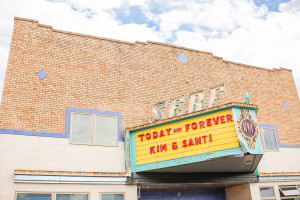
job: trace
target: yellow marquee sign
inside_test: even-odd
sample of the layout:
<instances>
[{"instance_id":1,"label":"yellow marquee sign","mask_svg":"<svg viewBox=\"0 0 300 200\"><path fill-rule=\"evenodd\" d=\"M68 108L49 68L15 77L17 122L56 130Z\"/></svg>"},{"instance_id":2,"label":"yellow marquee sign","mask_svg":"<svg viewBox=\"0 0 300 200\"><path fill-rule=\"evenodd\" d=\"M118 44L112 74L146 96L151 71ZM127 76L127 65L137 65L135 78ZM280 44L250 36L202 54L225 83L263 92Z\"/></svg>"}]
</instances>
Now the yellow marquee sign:
<instances>
[{"instance_id":1,"label":"yellow marquee sign","mask_svg":"<svg viewBox=\"0 0 300 200\"><path fill-rule=\"evenodd\" d=\"M136 166L140 165L180 158L207 153L213 153L217 151L239 147L240 146L235 127L232 109L228 109L228 110L197 117L175 122L172 123L138 131L135 132L136 156Z\"/></svg>"}]
</instances>

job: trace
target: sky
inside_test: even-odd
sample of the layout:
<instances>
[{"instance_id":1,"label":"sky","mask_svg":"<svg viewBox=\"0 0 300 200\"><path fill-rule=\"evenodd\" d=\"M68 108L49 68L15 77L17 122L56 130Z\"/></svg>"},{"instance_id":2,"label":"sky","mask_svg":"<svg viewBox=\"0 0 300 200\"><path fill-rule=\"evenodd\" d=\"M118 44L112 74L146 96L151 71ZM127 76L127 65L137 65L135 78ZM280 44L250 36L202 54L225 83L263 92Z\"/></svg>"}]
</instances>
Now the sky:
<instances>
[{"instance_id":1,"label":"sky","mask_svg":"<svg viewBox=\"0 0 300 200\"><path fill-rule=\"evenodd\" d=\"M50 25L56 29L132 42L149 40L181 46L210 52L227 60L267 68L285 68L292 69L298 92L300 94L300 0L80 0L0 0L0 94L1 96L9 51L14 19L14 16L38 20L42 24Z\"/></svg>"}]
</instances>

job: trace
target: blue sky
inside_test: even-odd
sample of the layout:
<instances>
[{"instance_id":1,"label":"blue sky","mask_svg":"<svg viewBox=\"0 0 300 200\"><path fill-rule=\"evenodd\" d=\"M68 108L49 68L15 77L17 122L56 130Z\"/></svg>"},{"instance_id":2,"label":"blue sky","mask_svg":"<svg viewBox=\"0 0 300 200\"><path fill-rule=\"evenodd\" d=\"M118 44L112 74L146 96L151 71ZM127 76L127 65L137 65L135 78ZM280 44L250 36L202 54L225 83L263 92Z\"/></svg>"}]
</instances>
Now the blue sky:
<instances>
[{"instance_id":1,"label":"blue sky","mask_svg":"<svg viewBox=\"0 0 300 200\"><path fill-rule=\"evenodd\" d=\"M286 3L291 1L289 0L254 0L255 5L259 6L264 5L268 7L269 11L278 12L279 12L279 4L282 3Z\"/></svg>"},{"instance_id":2,"label":"blue sky","mask_svg":"<svg viewBox=\"0 0 300 200\"><path fill-rule=\"evenodd\" d=\"M155 26L155 22L151 20L147 19L146 15L144 14L143 9L139 6L134 5L132 6L126 6L115 9L113 9L116 15L116 19L122 23L123 24L129 24L133 23L138 24L147 24L147 26L151 28ZM282 3L286 3L290 1L291 0L255 0L253 1L256 6L261 6L263 5L267 7L269 11L275 12L279 12L279 4ZM185 7L183 6L174 6L170 7L165 4L163 4L155 2L151 2L150 4L149 2L149 10L153 13L157 15L162 14L166 12L168 12L173 9L180 9ZM188 30L192 30L190 25L186 24L185 26L182 26L182 28L187 28ZM185 3L188 4L188 2ZM197 1L200 2L202 1Z\"/></svg>"},{"instance_id":3,"label":"blue sky","mask_svg":"<svg viewBox=\"0 0 300 200\"><path fill-rule=\"evenodd\" d=\"M145 24L150 28L155 28L155 30L159 30L159 23L155 23L155 20L148 19L144 12L143 8L140 6L133 5L131 6L125 6L113 9L112 10L115 14L116 18L120 23L125 24ZM184 4L179 6L180 5L169 6L165 4L155 2L151 2L150 1L148 10L152 13L156 15L159 15L170 11L176 9L184 9L185 5ZM261 6L266 6L269 11L272 12L280 12L279 9L279 5L282 3L286 3L292 1L290 0L254 0L253 2L256 6L260 7ZM182 24L179 28L179 30L182 30L193 31L194 26L190 23L185 23L187 24ZM204 27L203 25L202 29L210 30L209 29L209 27ZM188 2L184 3L188 5ZM197 1L200 2L202 1Z\"/></svg>"},{"instance_id":4,"label":"blue sky","mask_svg":"<svg viewBox=\"0 0 300 200\"><path fill-rule=\"evenodd\" d=\"M12 34L13 22L15 16L39 20L40 23L50 25L57 29L93 35L127 41L145 41L149 40L172 44L211 52L215 55L222 57L227 60L268 68L277 68L282 67L292 69L298 90L300 92L300 60L298 59L300 50L300 0L163 0L87 0L83 1L79 0L0 0L0 94L2 89L9 49L10 38Z\"/></svg>"}]
</instances>

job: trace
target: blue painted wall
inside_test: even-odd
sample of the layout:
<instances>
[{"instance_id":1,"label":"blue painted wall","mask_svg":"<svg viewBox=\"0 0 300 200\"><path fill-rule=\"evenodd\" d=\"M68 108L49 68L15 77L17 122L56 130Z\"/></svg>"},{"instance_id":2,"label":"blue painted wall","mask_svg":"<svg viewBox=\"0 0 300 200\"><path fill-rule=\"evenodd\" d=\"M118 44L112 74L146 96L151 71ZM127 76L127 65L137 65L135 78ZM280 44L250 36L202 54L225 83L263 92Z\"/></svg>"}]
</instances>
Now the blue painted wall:
<instances>
[{"instance_id":1,"label":"blue painted wall","mask_svg":"<svg viewBox=\"0 0 300 200\"><path fill-rule=\"evenodd\" d=\"M141 190L140 199L138 200L226 200L225 190L223 187L222 189L218 189L188 190ZM178 196L178 192L180 192L182 196Z\"/></svg>"},{"instance_id":2,"label":"blue painted wall","mask_svg":"<svg viewBox=\"0 0 300 200\"><path fill-rule=\"evenodd\" d=\"M266 128L271 128L275 130L276 138L277 136L278 146L280 148L300 148L300 145L289 145L281 144L279 138L277 127L275 125L265 124L259 124L259 127Z\"/></svg>"}]
</instances>

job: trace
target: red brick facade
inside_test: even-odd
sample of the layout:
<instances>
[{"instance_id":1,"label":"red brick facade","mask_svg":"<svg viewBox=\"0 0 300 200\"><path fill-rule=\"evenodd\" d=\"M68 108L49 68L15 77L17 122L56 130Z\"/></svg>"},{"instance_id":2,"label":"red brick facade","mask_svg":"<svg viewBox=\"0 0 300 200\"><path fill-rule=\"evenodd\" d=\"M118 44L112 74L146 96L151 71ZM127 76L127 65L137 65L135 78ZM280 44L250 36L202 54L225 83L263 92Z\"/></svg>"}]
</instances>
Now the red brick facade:
<instances>
[{"instance_id":1,"label":"red brick facade","mask_svg":"<svg viewBox=\"0 0 300 200\"><path fill-rule=\"evenodd\" d=\"M249 93L251 102L259 107L258 116L259 123L277 125L281 144L287 144L300 145L300 122L300 103L291 70L285 69L268 69L226 61L207 52L150 41L133 43L86 35L56 30L49 26L39 24L38 21L19 18L15 18L15 22L4 86L0 111L0 128L61 133L65 133L65 123L66 107L73 107L122 112L122 128L130 127L148 123L154 115L152 108L157 102L179 98L185 95L203 90L205 91L205 106L208 101L210 88L225 84L226 86L221 99L216 101L216 105L232 102L245 102L245 93ZM181 52L190 59L184 64L181 63L177 57ZM44 69L48 76L42 80L36 74ZM288 108L283 105L286 101Z\"/></svg>"}]
</instances>

